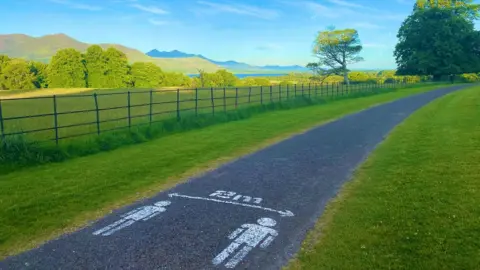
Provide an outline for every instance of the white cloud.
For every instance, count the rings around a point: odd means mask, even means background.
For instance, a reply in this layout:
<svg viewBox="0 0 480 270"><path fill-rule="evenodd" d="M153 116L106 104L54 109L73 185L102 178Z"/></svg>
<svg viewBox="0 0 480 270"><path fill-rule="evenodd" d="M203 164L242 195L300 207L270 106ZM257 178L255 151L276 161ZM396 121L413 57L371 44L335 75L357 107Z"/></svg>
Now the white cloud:
<svg viewBox="0 0 480 270"><path fill-rule="evenodd" d="M349 9L343 9L335 10L331 8L321 4L315 2L309 1L304 1L302 2L298 2L296 3L302 4L309 10L314 13L313 18L320 16L323 17L336 18L342 16L345 12L348 13L352 11Z"/></svg>
<svg viewBox="0 0 480 270"><path fill-rule="evenodd" d="M132 4L131 6L139 10L140 10L151 13L160 15L167 14L168 14L168 12L160 8L153 6L147 6L139 4Z"/></svg>
<svg viewBox="0 0 480 270"><path fill-rule="evenodd" d="M347 7L354 8L368 9L377 11L378 9L367 6L362 5L349 2L342 0L326 0L329 2L336 5L341 6Z"/></svg>
<svg viewBox="0 0 480 270"><path fill-rule="evenodd" d="M232 13L241 15L245 15L265 19L272 19L276 18L280 15L276 10L260 8L255 6L248 5L242 4L234 4L216 3L205 1L197 1L197 3L201 5L206 6L211 10L218 12Z"/></svg>
<svg viewBox="0 0 480 270"><path fill-rule="evenodd" d="M103 9L101 7L87 4L78 3L72 2L68 0L48 0L51 2L67 6L74 9L88 10L93 11L98 11Z"/></svg>
<svg viewBox="0 0 480 270"><path fill-rule="evenodd" d="M387 11L378 9L373 7L350 2L343 0L327 0L321 4L315 1L309 0L279 0L279 3L302 8L313 14L312 18L320 17L329 18L348 18L352 16L377 19L382 20L402 20L407 16L404 14L394 14Z"/></svg>
<svg viewBox="0 0 480 270"><path fill-rule="evenodd" d="M163 21L154 19L149 19L148 21L153 25L159 26L163 25L167 25L168 23L167 21Z"/></svg>

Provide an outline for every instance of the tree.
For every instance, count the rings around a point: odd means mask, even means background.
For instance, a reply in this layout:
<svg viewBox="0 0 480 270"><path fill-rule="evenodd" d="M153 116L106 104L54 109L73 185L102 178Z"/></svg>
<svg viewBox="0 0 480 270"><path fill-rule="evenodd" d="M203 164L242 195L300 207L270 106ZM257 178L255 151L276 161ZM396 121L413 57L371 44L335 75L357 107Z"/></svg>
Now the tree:
<svg viewBox="0 0 480 270"><path fill-rule="evenodd" d="M34 89L36 87L33 83L34 79L34 75L31 73L29 65L25 60L21 59L15 59L10 61L2 68L2 72L0 76L0 84L3 88L1 89L10 90Z"/></svg>
<svg viewBox="0 0 480 270"><path fill-rule="evenodd" d="M137 62L132 64L130 74L131 72L132 82L134 87L139 88L153 88L161 86L163 82L164 75L160 67L152 63L148 62Z"/></svg>
<svg viewBox="0 0 480 270"><path fill-rule="evenodd" d="M53 56L47 70L48 76L48 81L49 87L54 88L81 88L87 86L86 81L86 76L87 72L84 59L81 53L74 49L70 48L60 50Z"/></svg>
<svg viewBox="0 0 480 270"><path fill-rule="evenodd" d="M417 0L414 6L414 12L420 10L428 9L433 8L445 9L450 10L453 14L462 16L469 20L479 19L479 15L480 5L473 3L473 0Z"/></svg>
<svg viewBox="0 0 480 270"><path fill-rule="evenodd" d="M47 71L48 65L44 63L33 61L29 63L30 72L33 74L34 78L33 84L34 84L36 88L47 88L48 86Z"/></svg>
<svg viewBox="0 0 480 270"><path fill-rule="evenodd" d="M370 77L367 73L363 72L358 72L359 71L355 72L351 72L348 74L349 80L356 82L365 82L369 80L370 78Z"/></svg>
<svg viewBox="0 0 480 270"><path fill-rule="evenodd" d="M328 30L319 32L314 43L313 53L319 58L318 63L313 63L309 64L310 68L314 68L319 74L327 77L332 74L343 75L344 81L348 86L349 82L347 65L356 63L364 59L358 56L362 49L360 42L359 36L357 31L353 29L335 30L333 27Z"/></svg>
<svg viewBox="0 0 480 270"><path fill-rule="evenodd" d="M182 73L174 72L165 72L164 75L164 80L163 85L166 86L181 86L186 87L191 86L192 82L192 79L188 76Z"/></svg>
<svg viewBox="0 0 480 270"><path fill-rule="evenodd" d="M127 85L129 80L128 75L129 70L128 63L128 59L124 53L110 46L104 53L105 59L105 66L106 70L105 71L105 87L114 88L122 88Z"/></svg>
<svg viewBox="0 0 480 270"><path fill-rule="evenodd" d="M107 63L105 54L103 50L100 46L96 45L91 45L87 50L85 54L86 67L87 71L87 81L88 87L95 88L101 88L108 87L107 78L105 74L107 71L106 67Z"/></svg>
<svg viewBox="0 0 480 270"><path fill-rule="evenodd" d="M224 69L220 69L222 70L218 70L215 74L216 76L215 80L216 79L215 85L217 86L226 87L231 87L237 85L238 81L238 79L234 74L229 72Z"/></svg>
<svg viewBox="0 0 480 270"><path fill-rule="evenodd" d="M433 75L434 79L438 80L444 75L457 74L475 72L480 68L480 36L478 32L474 30L473 23L462 16L457 15L451 12L447 9L433 8L429 8L416 11L405 20L399 30L397 36L399 41L395 48L394 53L398 67L396 75Z"/></svg>
<svg viewBox="0 0 480 270"><path fill-rule="evenodd" d="M197 88L199 86L203 88L204 87L206 87L205 78L205 76L206 72L202 69L197 69L197 70L199 73L197 84Z"/></svg>

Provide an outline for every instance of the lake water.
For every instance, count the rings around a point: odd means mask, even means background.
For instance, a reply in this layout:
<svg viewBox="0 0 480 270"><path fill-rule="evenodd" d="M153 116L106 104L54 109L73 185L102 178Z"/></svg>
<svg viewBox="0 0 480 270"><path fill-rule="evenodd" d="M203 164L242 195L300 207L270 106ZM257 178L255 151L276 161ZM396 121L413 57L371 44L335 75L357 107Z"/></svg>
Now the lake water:
<svg viewBox="0 0 480 270"><path fill-rule="evenodd" d="M286 75L288 74L233 74L237 77L241 79L241 78L250 77L277 77ZM193 77L198 76L198 74L188 74L188 76Z"/></svg>

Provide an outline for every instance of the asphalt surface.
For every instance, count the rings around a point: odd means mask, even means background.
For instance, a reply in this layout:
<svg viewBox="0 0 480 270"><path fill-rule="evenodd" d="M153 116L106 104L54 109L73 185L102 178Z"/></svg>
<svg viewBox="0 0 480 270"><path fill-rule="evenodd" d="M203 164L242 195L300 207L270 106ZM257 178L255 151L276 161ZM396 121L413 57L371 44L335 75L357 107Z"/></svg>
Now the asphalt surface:
<svg viewBox="0 0 480 270"><path fill-rule="evenodd" d="M190 180L154 197L116 211L88 227L46 243L38 248L4 260L0 264L0 269L223 269L228 267L238 269L280 269L298 251L307 231L313 226L322 213L326 204L337 192L344 182L348 180L352 172L390 131L414 111L438 97L459 89L464 86L453 86L401 99L350 115L279 143L225 165L215 170ZM117 221L121 224L129 225L107 236L93 233ZM122 219L122 215L140 207L151 206L160 201L159 206L150 208ZM210 196L218 190L235 192L230 194L225 192ZM137 220L146 217L151 217L147 220Z"/></svg>

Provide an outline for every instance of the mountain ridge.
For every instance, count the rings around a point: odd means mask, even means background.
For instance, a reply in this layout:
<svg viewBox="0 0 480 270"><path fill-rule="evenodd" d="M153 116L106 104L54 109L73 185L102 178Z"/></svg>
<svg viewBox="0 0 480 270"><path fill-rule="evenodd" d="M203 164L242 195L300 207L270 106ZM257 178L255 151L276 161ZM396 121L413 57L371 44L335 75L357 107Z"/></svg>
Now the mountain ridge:
<svg viewBox="0 0 480 270"><path fill-rule="evenodd" d="M258 66L252 65L245 63L232 60L222 61L217 61L206 57L201 54L192 54L183 52L178 50L166 51L159 51L158 49L154 49L146 53L146 55L156 58L167 58L190 57L198 57L204 59L222 67L233 70L251 70L260 71L264 70L273 71L298 71L303 72L310 71L306 68L298 65L283 66L279 65L272 65Z"/></svg>
<svg viewBox="0 0 480 270"><path fill-rule="evenodd" d="M87 48L94 44L85 43L77 40L65 34L61 33L51 34L35 37L23 34L13 33L15 34L0 34L0 54L4 54L10 57L19 58L43 62L48 62L51 58L58 50L68 48L73 48L82 52L85 52ZM186 73L196 73L198 68L205 70L207 72L214 72L222 68L221 67L204 59L196 57L171 59L165 58L153 58L146 55L142 52L136 49L119 44L109 43L101 43L96 45L98 45L105 49L109 47L113 47L125 53L130 62L151 62L159 66L166 71L174 71Z"/></svg>

